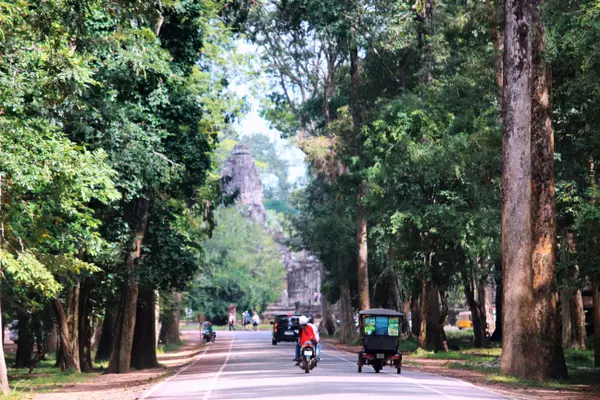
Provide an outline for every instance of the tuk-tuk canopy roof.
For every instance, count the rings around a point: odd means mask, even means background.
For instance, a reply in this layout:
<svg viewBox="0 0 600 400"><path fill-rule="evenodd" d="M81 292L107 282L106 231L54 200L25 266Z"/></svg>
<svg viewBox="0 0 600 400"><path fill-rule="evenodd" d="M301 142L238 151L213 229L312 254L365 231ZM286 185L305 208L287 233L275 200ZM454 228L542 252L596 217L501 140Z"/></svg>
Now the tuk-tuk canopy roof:
<svg viewBox="0 0 600 400"><path fill-rule="evenodd" d="M404 314L400 312L394 310L388 309L379 308L375 308L373 309L363 310L359 312L359 315L364 315L383 316L403 316Z"/></svg>

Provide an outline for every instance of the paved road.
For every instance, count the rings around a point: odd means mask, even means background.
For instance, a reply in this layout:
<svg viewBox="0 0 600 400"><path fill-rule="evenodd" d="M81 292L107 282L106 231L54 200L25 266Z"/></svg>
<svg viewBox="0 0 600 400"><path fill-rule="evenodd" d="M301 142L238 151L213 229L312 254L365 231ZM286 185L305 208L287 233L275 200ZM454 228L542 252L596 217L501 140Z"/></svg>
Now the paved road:
<svg viewBox="0 0 600 400"><path fill-rule="evenodd" d="M357 373L355 356L327 347L323 349L323 361L310 374L306 374L291 361L294 355L294 344L271 345L269 332L218 332L217 342L208 346L194 364L168 380L155 386L145 393L143 399L185 400L232 399L325 399L329 400L344 399L417 399L421 400L438 399L478 399L495 400L506 398L478 388L466 382L424 373L404 367L401 375L396 375L395 369L388 368L389 373L375 374L372 369L365 367L362 374Z"/></svg>

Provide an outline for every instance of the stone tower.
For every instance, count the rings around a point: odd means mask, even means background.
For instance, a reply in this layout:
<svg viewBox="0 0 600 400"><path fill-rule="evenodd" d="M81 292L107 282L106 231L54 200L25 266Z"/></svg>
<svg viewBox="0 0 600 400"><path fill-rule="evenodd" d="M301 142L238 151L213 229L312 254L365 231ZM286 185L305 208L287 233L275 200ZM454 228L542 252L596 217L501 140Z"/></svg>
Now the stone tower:
<svg viewBox="0 0 600 400"><path fill-rule="evenodd" d="M260 174L258 169L250 153L250 149L246 145L238 144L233 149L230 156L226 161L222 174L223 191L226 195L234 198L237 205L243 210L247 217L262 225L266 225L266 212L263 203L263 192Z"/></svg>
<svg viewBox="0 0 600 400"><path fill-rule="evenodd" d="M290 311L298 305L302 310L309 310L316 314L320 309L321 264L317 257L305 251L295 252L279 241L279 249L286 272L286 288L277 304L269 307L273 314L284 310ZM242 144L237 144L233 149L230 156L226 161L222 174L222 187L225 195L234 199L236 205L243 210L244 214L252 220L266 227L267 223L266 211L263 204L263 192L260 174L248 147ZM276 240L282 235L271 232ZM315 290L318 295L317 301L314 300Z"/></svg>

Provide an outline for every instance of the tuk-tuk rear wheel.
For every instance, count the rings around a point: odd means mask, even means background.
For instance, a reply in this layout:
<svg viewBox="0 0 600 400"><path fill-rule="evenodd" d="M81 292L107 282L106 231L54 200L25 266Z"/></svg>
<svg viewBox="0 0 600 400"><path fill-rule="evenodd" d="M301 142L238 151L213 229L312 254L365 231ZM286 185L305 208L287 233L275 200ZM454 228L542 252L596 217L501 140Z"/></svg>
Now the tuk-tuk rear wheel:
<svg viewBox="0 0 600 400"><path fill-rule="evenodd" d="M361 373L362 371L362 366L359 365L358 368L358 373Z"/></svg>

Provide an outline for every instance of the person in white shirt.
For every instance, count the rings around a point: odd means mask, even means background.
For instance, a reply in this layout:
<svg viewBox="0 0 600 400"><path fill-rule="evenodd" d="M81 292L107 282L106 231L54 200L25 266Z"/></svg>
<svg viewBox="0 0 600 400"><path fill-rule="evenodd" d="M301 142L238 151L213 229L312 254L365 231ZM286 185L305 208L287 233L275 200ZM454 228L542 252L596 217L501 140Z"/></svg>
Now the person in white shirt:
<svg viewBox="0 0 600 400"><path fill-rule="evenodd" d="M311 327L317 340L317 361L322 361L321 356L321 348L319 331L318 327L314 324L314 318L311 316L307 325Z"/></svg>
<svg viewBox="0 0 600 400"><path fill-rule="evenodd" d="M255 330L260 330L259 326L260 324L260 319L256 311L255 311L252 317L252 323Z"/></svg>

